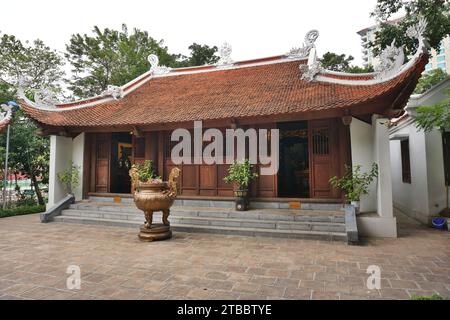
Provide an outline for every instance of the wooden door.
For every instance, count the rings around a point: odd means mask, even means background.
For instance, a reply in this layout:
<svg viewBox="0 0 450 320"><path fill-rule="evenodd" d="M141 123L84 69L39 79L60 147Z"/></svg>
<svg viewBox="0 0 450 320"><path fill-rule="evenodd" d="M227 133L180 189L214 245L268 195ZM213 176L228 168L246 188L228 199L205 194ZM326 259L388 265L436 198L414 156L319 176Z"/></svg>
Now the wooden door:
<svg viewBox="0 0 450 320"><path fill-rule="evenodd" d="M310 178L311 183L310 185L311 191L310 193L312 198L337 198L336 192L331 186L329 182L330 178L340 173L339 166L340 157L338 148L339 134L337 128L337 124L335 119L329 119L325 120L318 120L310 121L309 127L310 151L310 161L311 165Z"/></svg>
<svg viewBox="0 0 450 320"><path fill-rule="evenodd" d="M95 173L95 192L109 192L109 183L110 177L109 173L110 161L111 135L110 133L102 133L96 135L95 144Z"/></svg>

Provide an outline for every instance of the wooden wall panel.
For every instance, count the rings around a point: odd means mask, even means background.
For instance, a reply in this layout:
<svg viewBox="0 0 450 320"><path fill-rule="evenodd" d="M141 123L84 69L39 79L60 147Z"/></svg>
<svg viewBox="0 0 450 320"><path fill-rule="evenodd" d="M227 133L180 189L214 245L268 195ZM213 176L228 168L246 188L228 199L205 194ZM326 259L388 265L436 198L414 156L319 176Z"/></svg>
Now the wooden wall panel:
<svg viewBox="0 0 450 320"><path fill-rule="evenodd" d="M310 156L311 178L310 176L311 186L311 198L340 198L340 191L331 187L329 179L334 176L340 176L341 172L342 162L340 148L340 136L339 123L340 119L328 119L324 120L314 120L309 122Z"/></svg>
<svg viewBox="0 0 450 320"><path fill-rule="evenodd" d="M105 134L97 134L96 141L96 179L95 192L110 192L109 180L109 175L111 140L111 134L107 133Z"/></svg>

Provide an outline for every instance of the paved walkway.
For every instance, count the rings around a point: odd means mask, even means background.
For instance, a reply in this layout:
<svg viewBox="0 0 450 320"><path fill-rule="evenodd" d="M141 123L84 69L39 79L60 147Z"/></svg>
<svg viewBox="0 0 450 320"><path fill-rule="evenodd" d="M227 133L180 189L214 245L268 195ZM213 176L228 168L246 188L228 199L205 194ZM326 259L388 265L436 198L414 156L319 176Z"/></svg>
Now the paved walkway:
<svg viewBox="0 0 450 320"><path fill-rule="evenodd" d="M176 233L171 241L144 244L137 239L137 229L76 225L56 223L40 224L37 214L0 219L0 299L263 299L267 298L280 299L409 299L410 295L430 295L436 292L450 299L450 232L439 231L420 226L401 217L399 239L388 239L366 240L362 246L348 246L343 243L306 240L258 238L204 234ZM366 286L367 275L366 270L369 265L378 265L381 269L381 290L368 290ZM68 290L66 286L68 265L78 265L81 269L81 290Z"/></svg>

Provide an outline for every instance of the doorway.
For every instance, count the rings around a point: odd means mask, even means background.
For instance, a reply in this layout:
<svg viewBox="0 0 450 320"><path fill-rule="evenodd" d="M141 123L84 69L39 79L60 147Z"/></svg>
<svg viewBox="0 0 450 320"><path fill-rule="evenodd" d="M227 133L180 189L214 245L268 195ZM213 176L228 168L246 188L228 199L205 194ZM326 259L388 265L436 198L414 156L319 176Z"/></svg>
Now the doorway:
<svg viewBox="0 0 450 320"><path fill-rule="evenodd" d="M280 159L278 175L278 197L301 198L310 198L310 180L308 142L308 121L299 121L297 122L289 122L277 124L280 138L279 143L279 159Z"/></svg>
<svg viewBox="0 0 450 320"><path fill-rule="evenodd" d="M131 193L131 179L129 175L129 171L132 163L132 135L128 133L112 133L111 138L111 148L110 171L110 193Z"/></svg>

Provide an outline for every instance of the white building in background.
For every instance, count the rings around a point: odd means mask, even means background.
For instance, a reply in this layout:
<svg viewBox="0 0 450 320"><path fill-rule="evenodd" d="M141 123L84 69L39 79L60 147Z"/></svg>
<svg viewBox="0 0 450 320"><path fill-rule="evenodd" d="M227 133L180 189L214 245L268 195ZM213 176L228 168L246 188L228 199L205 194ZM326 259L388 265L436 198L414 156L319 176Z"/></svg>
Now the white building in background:
<svg viewBox="0 0 450 320"><path fill-rule="evenodd" d="M376 33L378 29L378 24L370 27L363 29L357 32L361 39L362 50L363 64L364 67L371 65L375 68L379 63L379 59L374 54L372 49L369 45L369 43L375 41ZM433 70L439 68L448 73L446 74L450 74L450 37L447 37L442 40L441 47L439 51L431 50L431 54L429 62L425 68L425 72ZM395 23L401 20L401 18L390 21L390 23Z"/></svg>
<svg viewBox="0 0 450 320"><path fill-rule="evenodd" d="M411 217L425 224L430 223L430 217L437 215L441 210L448 206L447 199L450 195L447 187L450 183L450 130L443 132L437 129L426 133L417 129L413 119L418 106L432 105L450 97L445 92L450 86L450 79L447 79L423 94L411 96L410 100L406 108L407 113L396 121L394 126L390 130L390 147L392 178L393 200L394 207L396 207Z"/></svg>

